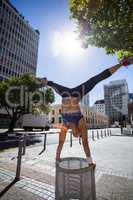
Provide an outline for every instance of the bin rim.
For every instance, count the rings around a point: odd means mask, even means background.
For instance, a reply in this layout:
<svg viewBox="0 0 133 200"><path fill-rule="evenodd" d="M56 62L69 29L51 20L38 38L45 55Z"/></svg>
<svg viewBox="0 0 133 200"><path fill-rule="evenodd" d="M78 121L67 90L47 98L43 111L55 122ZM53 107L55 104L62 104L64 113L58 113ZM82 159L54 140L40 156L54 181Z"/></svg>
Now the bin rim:
<svg viewBox="0 0 133 200"><path fill-rule="evenodd" d="M77 169L67 169L60 166L60 164L61 162L69 160L81 160L87 162L85 158L77 157L68 157L64 158L61 158L61 159L58 164L57 162L56 165L56 170L67 173L74 173L74 174L87 172L91 170L92 171L93 169L94 171L96 166L97 165L93 164L89 166L89 165L86 167L81 168Z"/></svg>

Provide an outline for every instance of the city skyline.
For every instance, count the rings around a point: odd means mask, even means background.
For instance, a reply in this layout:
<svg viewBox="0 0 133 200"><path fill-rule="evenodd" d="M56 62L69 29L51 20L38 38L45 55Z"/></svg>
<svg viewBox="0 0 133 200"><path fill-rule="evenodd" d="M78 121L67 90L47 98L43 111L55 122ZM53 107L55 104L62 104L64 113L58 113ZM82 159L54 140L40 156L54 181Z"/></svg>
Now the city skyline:
<svg viewBox="0 0 133 200"><path fill-rule="evenodd" d="M11 0L11 2L25 17L30 23L34 27L40 31L40 38L39 51L37 72L37 76L42 76L40 77L46 76L50 80L54 81L66 86L71 87L75 86L85 81L108 67L112 66L118 62L116 56L110 56L106 55L104 49L99 49L95 47L90 47L86 50L84 50L84 55L83 59L78 59L78 55L76 59L67 59L60 54L56 56L55 55L52 48L53 46L52 42L54 37L58 34L68 32L72 32L76 30L76 26L69 18L70 14L69 12L68 3L64 0L60 0L52 2L52 3L47 0L45 2L41 0L34 2L30 0L26 3L21 0ZM129 65L128 69L124 68L124 67L114 74L111 78L107 79L96 86L90 94L90 106L97 100L103 98L103 85L107 84L111 81L121 79L126 79L128 83L129 87L129 92L133 91L132 81L133 67ZM57 97L57 103L60 99Z"/></svg>

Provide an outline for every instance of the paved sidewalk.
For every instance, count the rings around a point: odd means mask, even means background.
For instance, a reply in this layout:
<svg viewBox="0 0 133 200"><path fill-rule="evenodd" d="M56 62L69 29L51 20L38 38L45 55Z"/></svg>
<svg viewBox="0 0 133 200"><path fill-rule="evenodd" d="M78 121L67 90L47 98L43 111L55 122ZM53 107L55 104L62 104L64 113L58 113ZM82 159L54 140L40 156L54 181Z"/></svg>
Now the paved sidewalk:
<svg viewBox="0 0 133 200"><path fill-rule="evenodd" d="M33 199L33 200L37 199L42 200L42 199L49 200L53 200L55 195L54 194L54 186L41 182L33 180L35 179L30 179L25 177L21 177L20 181L19 181L9 189L6 193L2 198L2 200L18 200L19 198L22 200L22 199L26 200ZM15 174L10 172L11 171L0 169L0 191L1 191L13 181L14 177ZM12 199L11 197L12 195Z"/></svg>
<svg viewBox="0 0 133 200"><path fill-rule="evenodd" d="M99 181L97 185L97 195L103 197L105 198L103 199L118 200L133 200L133 180L130 180L126 178L112 175L104 174L103 174Z"/></svg>
<svg viewBox="0 0 133 200"><path fill-rule="evenodd" d="M96 177L97 199L116 200L132 200L133 198L133 148L133 137L118 137L112 136L114 137L108 137L94 142L90 142L91 147L93 156L97 164ZM40 199L38 198L47 199L54 199L54 191L55 169L55 165L54 161L55 155L56 145L48 145L46 150L43 155L38 156L38 154L41 150L43 148L39 146L29 147L27 149L26 154L23 158L22 167L22 173L23 179L16 184L13 188L9 190L2 200L8 200L7 195L14 191L21 191L21 200L33 199ZM17 155L17 149L10 149L0 153L0 180L2 180L2 184L0 184L0 191L4 185L3 181L7 181L10 182L14 176L16 159L10 159ZM67 142L63 148L62 157L75 156L80 157L84 157L84 153L82 147L75 140L71 149ZM27 194L27 198L22 196L22 193ZM16 200L14 195L14 199L11 200Z"/></svg>
<svg viewBox="0 0 133 200"><path fill-rule="evenodd" d="M1 196L1 200L44 200L44 198L41 198L37 195L22 189L14 186L2 197ZM4 183L0 181L0 190L4 189L7 185L7 183Z"/></svg>

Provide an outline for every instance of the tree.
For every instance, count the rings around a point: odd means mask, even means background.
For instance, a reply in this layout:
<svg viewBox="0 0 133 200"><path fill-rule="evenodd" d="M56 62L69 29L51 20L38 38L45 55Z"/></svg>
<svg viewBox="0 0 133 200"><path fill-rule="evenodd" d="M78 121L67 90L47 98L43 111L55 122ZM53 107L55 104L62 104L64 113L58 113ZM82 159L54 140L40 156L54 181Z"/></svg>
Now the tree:
<svg viewBox="0 0 133 200"><path fill-rule="evenodd" d="M79 36L81 39L85 48L87 48L89 44L92 45L99 47L105 48L107 54L113 54L117 52L120 59L123 55L132 55L133 57L133 1L131 0L70 0L70 6L71 18L75 19L77 24L78 24Z"/></svg>
<svg viewBox="0 0 133 200"><path fill-rule="evenodd" d="M0 108L1 108L5 109L11 120L9 125L8 132L13 132L16 122L23 114L35 112L43 111L44 113L48 113L49 111L49 104L54 102L54 94L51 88L43 88L40 81L30 74L25 74L20 77L14 78L2 81L0 84Z"/></svg>

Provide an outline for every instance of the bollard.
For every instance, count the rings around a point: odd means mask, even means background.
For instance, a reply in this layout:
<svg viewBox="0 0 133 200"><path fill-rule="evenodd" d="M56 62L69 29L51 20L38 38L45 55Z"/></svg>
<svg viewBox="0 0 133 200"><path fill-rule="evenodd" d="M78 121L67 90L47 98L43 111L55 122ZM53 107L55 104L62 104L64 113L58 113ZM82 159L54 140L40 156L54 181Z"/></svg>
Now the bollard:
<svg viewBox="0 0 133 200"><path fill-rule="evenodd" d="M96 200L95 178L95 165L93 165L89 166L86 160L86 159L81 158L77 157L79 158L73 157L75 158L69 157L71 158L64 158L57 164L56 165L56 173L55 192L55 199L58 200L80 199L83 200L88 199L92 200Z"/></svg>
<svg viewBox="0 0 133 200"><path fill-rule="evenodd" d="M107 134L109 137L109 129L107 129Z"/></svg>
<svg viewBox="0 0 133 200"><path fill-rule="evenodd" d="M104 130L105 138L107 136L106 133L106 129Z"/></svg>
<svg viewBox="0 0 133 200"><path fill-rule="evenodd" d="M92 129L92 138L93 142L95 139L94 135L94 131Z"/></svg>
<svg viewBox="0 0 133 200"><path fill-rule="evenodd" d="M99 139L99 131L97 129L97 139Z"/></svg>
<svg viewBox="0 0 133 200"><path fill-rule="evenodd" d="M108 136L110 136L110 130L108 130Z"/></svg>
<svg viewBox="0 0 133 200"><path fill-rule="evenodd" d="M108 130L108 136L110 136L109 129Z"/></svg>
<svg viewBox="0 0 133 200"><path fill-rule="evenodd" d="M72 147L72 129L70 132L70 147Z"/></svg>
<svg viewBox="0 0 133 200"><path fill-rule="evenodd" d="M103 138L103 133L101 129L101 138Z"/></svg>
<svg viewBox="0 0 133 200"><path fill-rule="evenodd" d="M20 180L21 166L22 154L23 144L23 140L20 140L19 143L18 151L17 162L16 174L15 181L19 181Z"/></svg>
<svg viewBox="0 0 133 200"><path fill-rule="evenodd" d="M110 129L110 131L110 137L112 134Z"/></svg>

